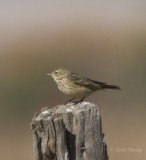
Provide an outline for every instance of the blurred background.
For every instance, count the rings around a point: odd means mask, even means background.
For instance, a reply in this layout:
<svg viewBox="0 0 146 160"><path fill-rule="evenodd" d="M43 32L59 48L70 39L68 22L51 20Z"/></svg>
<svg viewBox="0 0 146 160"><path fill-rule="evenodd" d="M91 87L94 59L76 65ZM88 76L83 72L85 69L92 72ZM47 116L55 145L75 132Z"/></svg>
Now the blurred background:
<svg viewBox="0 0 146 160"><path fill-rule="evenodd" d="M33 160L32 138L29 123L36 112L40 112L41 108L48 106L51 107L61 104L70 99L59 92L54 81L45 74L50 72L59 67L64 67L82 75L93 79L111 84L119 85L123 90L117 91L110 90L97 93L85 99L99 105L102 118L103 131L106 136L106 141L108 148L108 152L110 160L127 160L131 159L136 160L142 160L146 159L146 129L145 125L146 117L146 25L146 1L142 0L116 0L104 1L100 0L96 1L80 1L69 2L61 1L57 2L53 1L32 1L16 1L1 0L0 3L0 128L0 159L7 160L16 160L21 158L21 160ZM134 150L127 150L131 148Z"/></svg>

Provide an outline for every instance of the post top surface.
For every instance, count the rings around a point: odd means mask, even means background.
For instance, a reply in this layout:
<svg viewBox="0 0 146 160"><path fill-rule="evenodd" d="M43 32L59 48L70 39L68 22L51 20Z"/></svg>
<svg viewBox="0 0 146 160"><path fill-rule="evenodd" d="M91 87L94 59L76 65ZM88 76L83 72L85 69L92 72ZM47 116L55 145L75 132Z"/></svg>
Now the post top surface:
<svg viewBox="0 0 146 160"><path fill-rule="evenodd" d="M59 105L55 107L52 108L46 107L42 109L40 114L36 116L36 120L40 120L42 118L51 118L52 116L55 117L53 116L58 115L56 116L67 113L73 113L71 114L78 113L92 109L96 108L96 109L98 112L99 114L99 109L98 105L94 104L90 102L83 101L83 102L75 104L76 103L69 103L65 105L66 104Z"/></svg>

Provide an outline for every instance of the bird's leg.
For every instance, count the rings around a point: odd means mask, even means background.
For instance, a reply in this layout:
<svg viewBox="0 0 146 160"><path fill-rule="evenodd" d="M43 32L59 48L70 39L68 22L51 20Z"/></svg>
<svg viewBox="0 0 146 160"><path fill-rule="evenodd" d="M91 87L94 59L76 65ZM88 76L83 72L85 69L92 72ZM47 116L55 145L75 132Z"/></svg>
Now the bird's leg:
<svg viewBox="0 0 146 160"><path fill-rule="evenodd" d="M83 102L86 97L82 97L84 98L81 98L79 102Z"/></svg>
<svg viewBox="0 0 146 160"><path fill-rule="evenodd" d="M73 98L64 103L66 104L72 101L73 100L75 99Z"/></svg>
<svg viewBox="0 0 146 160"><path fill-rule="evenodd" d="M86 97L84 97L79 100L73 103L77 104L83 102Z"/></svg>

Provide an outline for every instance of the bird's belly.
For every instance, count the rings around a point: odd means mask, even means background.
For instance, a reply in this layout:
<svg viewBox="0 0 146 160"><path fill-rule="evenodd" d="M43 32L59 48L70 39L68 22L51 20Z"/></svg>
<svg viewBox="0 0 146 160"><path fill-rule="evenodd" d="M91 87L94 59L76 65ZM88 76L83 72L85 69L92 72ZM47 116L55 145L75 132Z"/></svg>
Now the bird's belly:
<svg viewBox="0 0 146 160"><path fill-rule="evenodd" d="M73 98L81 98L89 96L89 95L93 92L89 89L81 86L75 85L68 86L68 85L63 86L65 85L61 85L57 87L59 88L59 90L65 94L71 96Z"/></svg>

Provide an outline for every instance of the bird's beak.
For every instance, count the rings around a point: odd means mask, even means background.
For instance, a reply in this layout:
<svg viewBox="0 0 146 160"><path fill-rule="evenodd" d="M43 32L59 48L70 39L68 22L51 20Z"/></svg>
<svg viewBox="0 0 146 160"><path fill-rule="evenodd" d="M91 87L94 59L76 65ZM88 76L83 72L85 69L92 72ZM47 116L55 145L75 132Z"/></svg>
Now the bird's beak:
<svg viewBox="0 0 146 160"><path fill-rule="evenodd" d="M50 76L52 75L48 73L48 74L45 75Z"/></svg>

